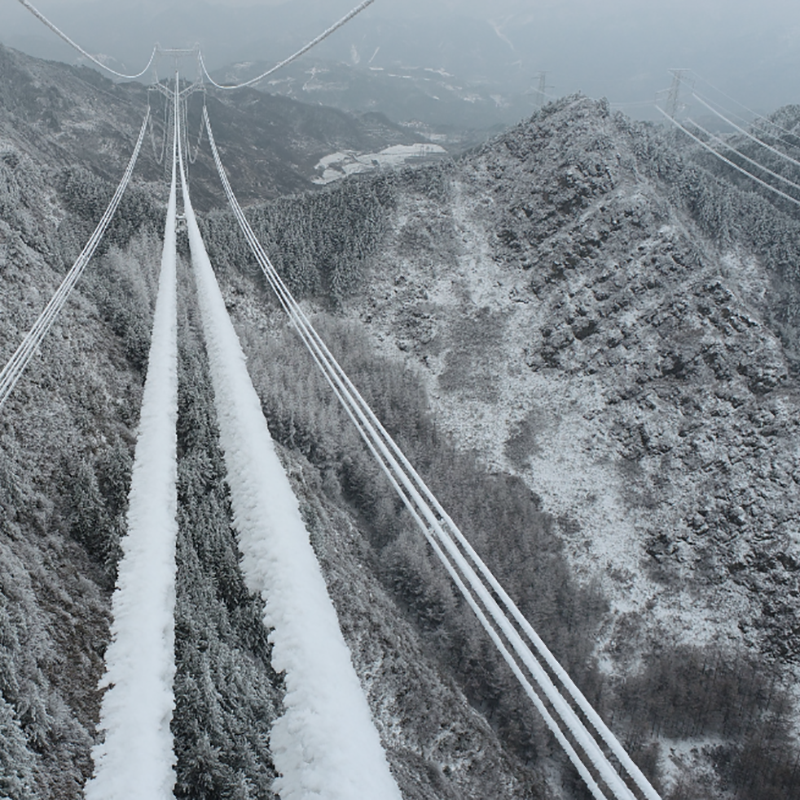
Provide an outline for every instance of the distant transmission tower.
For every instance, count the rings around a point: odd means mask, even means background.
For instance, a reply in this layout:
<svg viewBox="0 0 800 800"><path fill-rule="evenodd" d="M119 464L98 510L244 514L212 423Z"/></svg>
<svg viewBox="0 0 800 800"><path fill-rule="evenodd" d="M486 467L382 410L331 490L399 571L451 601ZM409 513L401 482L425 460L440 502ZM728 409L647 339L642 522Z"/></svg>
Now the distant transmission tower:
<svg viewBox="0 0 800 800"><path fill-rule="evenodd" d="M685 69L670 69L673 76L673 81L668 95L666 112L671 118L675 118L680 108L680 92L682 84L691 70Z"/></svg>
<svg viewBox="0 0 800 800"><path fill-rule="evenodd" d="M538 81L538 85L534 93L535 98L534 103L536 109L540 109L546 104L547 98L547 89L555 88L547 85L547 71L540 71L537 75Z"/></svg>

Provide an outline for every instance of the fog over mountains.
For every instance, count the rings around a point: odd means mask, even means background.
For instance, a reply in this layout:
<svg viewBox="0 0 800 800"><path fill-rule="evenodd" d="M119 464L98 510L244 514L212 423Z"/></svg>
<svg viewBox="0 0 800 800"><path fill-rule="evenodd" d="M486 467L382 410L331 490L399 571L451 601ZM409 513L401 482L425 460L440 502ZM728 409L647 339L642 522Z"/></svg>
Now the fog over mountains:
<svg viewBox="0 0 800 800"><path fill-rule="evenodd" d="M776 0L768 4L705 2L643 5L625 0L600 5L583 0L532 3L509 0L503 3L469 2L392 3L379 0L295 69L296 82L307 82L299 76L315 64L355 70L359 80L376 79L375 67L400 75L387 82L408 81L408 70L446 71L464 95L477 94L490 101L470 123L479 127L512 123L535 107L539 72L547 71L548 92L556 97L576 91L622 103L652 103L656 92L669 87L669 68L688 67L732 97L763 113L795 100L800 16L796 4ZM132 70L142 69L156 40L166 47L202 46L210 68L218 70L240 62L278 62L348 11L352 4L346 1L296 0L270 3L148 2L132 4L45 0L41 8L92 51L105 54ZM75 61L75 55L18 4L10 2L0 7L0 41L39 56ZM396 122L404 119L405 108L392 109L398 98L392 85L382 106L370 109L370 91L351 106L357 111L380 110ZM431 91L443 106L439 121L452 111L440 80L440 91ZM647 105L630 105L625 110L635 116L653 116ZM310 89L303 97L310 102L331 102L325 95Z"/></svg>

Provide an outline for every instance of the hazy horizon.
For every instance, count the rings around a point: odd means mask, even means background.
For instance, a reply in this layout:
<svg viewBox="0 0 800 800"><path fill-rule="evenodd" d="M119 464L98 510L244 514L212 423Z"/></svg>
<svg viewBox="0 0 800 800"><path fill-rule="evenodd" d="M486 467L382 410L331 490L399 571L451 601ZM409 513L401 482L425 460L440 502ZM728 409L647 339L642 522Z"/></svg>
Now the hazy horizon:
<svg viewBox="0 0 800 800"><path fill-rule="evenodd" d="M777 0L757 8L745 1L692 3L686 0L644 8L633 0L614 0L601 6L588 0L529 2L522 0L412 0L401 4L379 0L322 45L309 57L347 61L356 52L379 53L386 63L402 61L433 69L457 66L462 74L475 61L469 53L482 29L481 67L511 91L533 90L538 72L547 71L549 92L557 97L580 90L592 97L605 97L631 114L647 114L656 92L670 87L669 67L689 68L731 98L764 113L798 100L796 82L791 77L799 67L800 6ZM108 55L132 71L141 69L156 41L167 47L201 43L211 69L244 60L278 61L354 7L356 0L225 0L146 2L137 5L81 0L37 0L39 10L91 52ZM17 2L0 6L0 42L32 54L75 63L77 55Z"/></svg>

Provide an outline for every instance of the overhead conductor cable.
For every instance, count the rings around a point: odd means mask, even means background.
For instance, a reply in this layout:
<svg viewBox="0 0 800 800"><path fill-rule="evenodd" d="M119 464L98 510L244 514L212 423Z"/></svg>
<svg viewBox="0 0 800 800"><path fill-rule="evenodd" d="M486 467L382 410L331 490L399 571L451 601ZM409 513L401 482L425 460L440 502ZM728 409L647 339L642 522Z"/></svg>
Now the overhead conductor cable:
<svg viewBox="0 0 800 800"><path fill-rule="evenodd" d="M800 201L788 194L776 188L767 182L748 172L731 160L721 154L699 137L692 133L684 126L679 122L673 118L662 109L656 105L656 109L677 127L702 147L714 155L719 159L739 172L765 188L780 196L796 205L800 206Z"/></svg>
<svg viewBox="0 0 800 800"><path fill-rule="evenodd" d="M134 80L145 75L151 66L159 50L158 44L155 46L148 62L144 69L140 72L136 74L130 75L119 72L108 66L83 48L62 31L43 14L27 0L17 0L38 19L69 45L98 66L119 78L129 80Z"/></svg>
<svg viewBox="0 0 800 800"><path fill-rule="evenodd" d="M364 693L357 676L295 496L286 473L277 456L258 397L247 370L245 358L217 282L191 204L179 142L179 161L189 244L223 454L243 572L249 589L265 599L264 622L270 630L272 667L283 674L285 690L282 714L273 722L269 751L278 774L274 789L285 800L307 800L324 797L328 800L400 800L401 795L391 772Z"/></svg>
<svg viewBox="0 0 800 800"><path fill-rule="evenodd" d="M763 116L729 95L701 76L693 70L692 71L696 78L700 80L713 90L738 106L755 118L763 121L786 134L797 137L797 133L789 130L783 127L779 124L768 118Z"/></svg>
<svg viewBox="0 0 800 800"><path fill-rule="evenodd" d="M165 223L161 267L126 515L126 534L120 541L122 556L112 600L111 641L104 656L105 671L99 687L103 692L98 725L102 738L92 749L95 773L84 788L84 800L170 800L174 795L176 757L170 725L174 707L174 615L176 598L177 480L177 424L178 404L176 244L177 155L179 116L173 116L171 185ZM178 103L177 76L174 97Z"/></svg>
<svg viewBox="0 0 800 800"><path fill-rule="evenodd" d="M379 463L458 586L528 694L541 712L543 707L528 681L499 637L501 631L575 740L617 798L630 798L634 796L571 707L566 702L490 593L495 591L597 730L604 742L618 758L645 796L654 800L658 795L560 666L439 504L349 380L289 292L252 231L233 193L221 162L206 110L205 116L212 153L227 196L236 217L266 277L315 360ZM542 712L544 717L597 799L604 797L574 749L567 743L550 714ZM490 585L482 582L448 533L443 529L447 526ZM477 604L477 597L495 623L496 630ZM456 572L456 566L470 586L469 590Z"/></svg>
<svg viewBox="0 0 800 800"><path fill-rule="evenodd" d="M762 164L758 161L746 155L730 144L701 126L690 118L687 118L687 122L691 123L695 128L705 135L711 140L731 151L744 160L774 178L795 189L800 193L800 186L784 176L775 172Z"/></svg>
<svg viewBox="0 0 800 800"><path fill-rule="evenodd" d="M693 93L694 98L719 118L739 132L759 145L796 166L800 168L800 162L787 154L764 142L745 129L731 121L699 96Z"/></svg>
<svg viewBox="0 0 800 800"><path fill-rule="evenodd" d="M199 53L199 62L208 81L214 86L219 89L229 90L238 89L254 85L300 57L325 39L352 19L358 14L374 2L374 0L364 0L364 1L314 39L309 42L299 50L284 60L280 62L262 74L245 82L234 85L223 85L216 82L209 74L203 59L202 52Z"/></svg>
<svg viewBox="0 0 800 800"><path fill-rule="evenodd" d="M103 237L117 209L129 182L145 136L151 111L148 107L134 150L121 181L106 210L91 237L45 308L8 362L0 373L0 409L1 409L60 311Z"/></svg>

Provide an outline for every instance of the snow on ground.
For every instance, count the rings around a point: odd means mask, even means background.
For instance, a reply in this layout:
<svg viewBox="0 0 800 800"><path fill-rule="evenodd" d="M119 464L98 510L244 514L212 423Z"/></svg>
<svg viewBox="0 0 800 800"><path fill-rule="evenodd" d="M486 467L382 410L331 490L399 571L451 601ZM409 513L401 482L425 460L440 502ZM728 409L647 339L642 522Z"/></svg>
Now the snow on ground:
<svg viewBox="0 0 800 800"><path fill-rule="evenodd" d="M385 148L377 153L358 154L354 151L337 152L324 157L316 164L315 169L320 175L312 180L315 184L324 185L352 174L370 171L375 169L397 167L409 161L446 155L446 151L441 145L426 143L417 143L410 145L395 145Z"/></svg>
<svg viewBox="0 0 800 800"><path fill-rule="evenodd" d="M273 762L281 776L274 787L283 800L322 798L329 800L400 800L401 795L393 779L341 631L292 489L274 450L257 395L250 380L241 347L229 317L200 235L184 180L183 195L192 257L208 354L236 528L243 556L242 567L250 590L260 592L266 604L264 621L271 633L273 667L285 675L285 714L273 725L270 748Z"/></svg>
<svg viewBox="0 0 800 800"><path fill-rule="evenodd" d="M85 800L165 800L173 796L174 774L173 741L170 726L173 711L175 575L175 545L177 534L177 469L176 465L177 377L176 242L176 184L174 169L166 222L161 272L130 492L127 535L121 542L123 553L112 603L112 640L106 653L106 672L100 686L107 689L101 705L99 729L105 732L104 741L92 749L96 775L85 786Z"/></svg>
<svg viewBox="0 0 800 800"><path fill-rule="evenodd" d="M680 790L682 776L691 775L697 784L712 786L718 782L710 755L725 742L723 740L711 737L704 737L699 739L681 740L662 739L660 764L665 794L671 794Z"/></svg>
<svg viewBox="0 0 800 800"><path fill-rule="evenodd" d="M486 454L498 469L510 469L504 448L513 425L532 411L539 412L545 431L536 440L536 451L530 458L530 468L519 473L542 499L543 509L556 517L577 522L578 532L565 539L566 553L585 582L599 577L611 603L614 618L640 612L647 606L662 625L682 640L701 645L725 632L733 642L741 639L737 622L746 605L744 597L729 596L722 607L703 606L693 594L676 589L670 592L655 584L642 568L642 519L619 494L621 484L616 464L607 457L611 443L600 412L606 404L600 387L592 376L563 376L525 371L499 376L500 404L476 402L461 405L449 403L449 396L433 393L438 414L446 417L458 436ZM484 231L471 222L469 205L462 200L454 208L455 221L465 245L459 272L476 306L503 302L514 291L513 278L493 261ZM519 336L506 336L502 345L510 351L509 364L525 347L530 323L515 322L507 326ZM536 304L518 304L516 316L531 320L536 317ZM600 653L605 643L599 642Z"/></svg>
<svg viewBox="0 0 800 800"><path fill-rule="evenodd" d="M542 500L543 510L568 523L564 535L565 552L581 581L599 580L612 608L597 651L603 665L603 652L615 637L616 621L646 613L658 631L674 642L688 642L700 646L712 640L742 641L737 622L748 608L744 591L731 587L724 596L724 602L705 603L683 586L666 587L654 581L641 564L646 557L642 544L648 519L619 494L625 487L616 462L607 455L615 449L601 413L606 403L600 386L592 375L564 375L521 368L497 373L496 363L514 365L529 344L528 331L541 327L537 302L524 302L530 293L518 284L522 279L494 261L484 229L473 222L471 201L461 194L451 208L459 252L457 264L446 270L426 269L388 249L385 267L373 270L375 305L369 308L370 330L378 349L391 359L402 359L424 379L438 424L452 433L462 449L479 451L490 469L517 472ZM446 351L425 354L425 367L398 349L398 322L404 310L418 302L422 287L440 327L437 335L446 341L451 321L463 318L465 308L507 313L505 332L496 346L506 353L487 352L485 365L475 361L470 368L491 376L494 398L459 396L455 403L452 392L441 390L438 378L445 368ZM539 429L535 449L524 469L511 465L504 449L515 425L535 413ZM412 211L399 208L395 222L395 230L403 230ZM668 508L662 515L665 528L675 523ZM508 297L521 299L509 308ZM401 288L395 283L398 273L403 277ZM437 212L429 208L426 219Z"/></svg>

